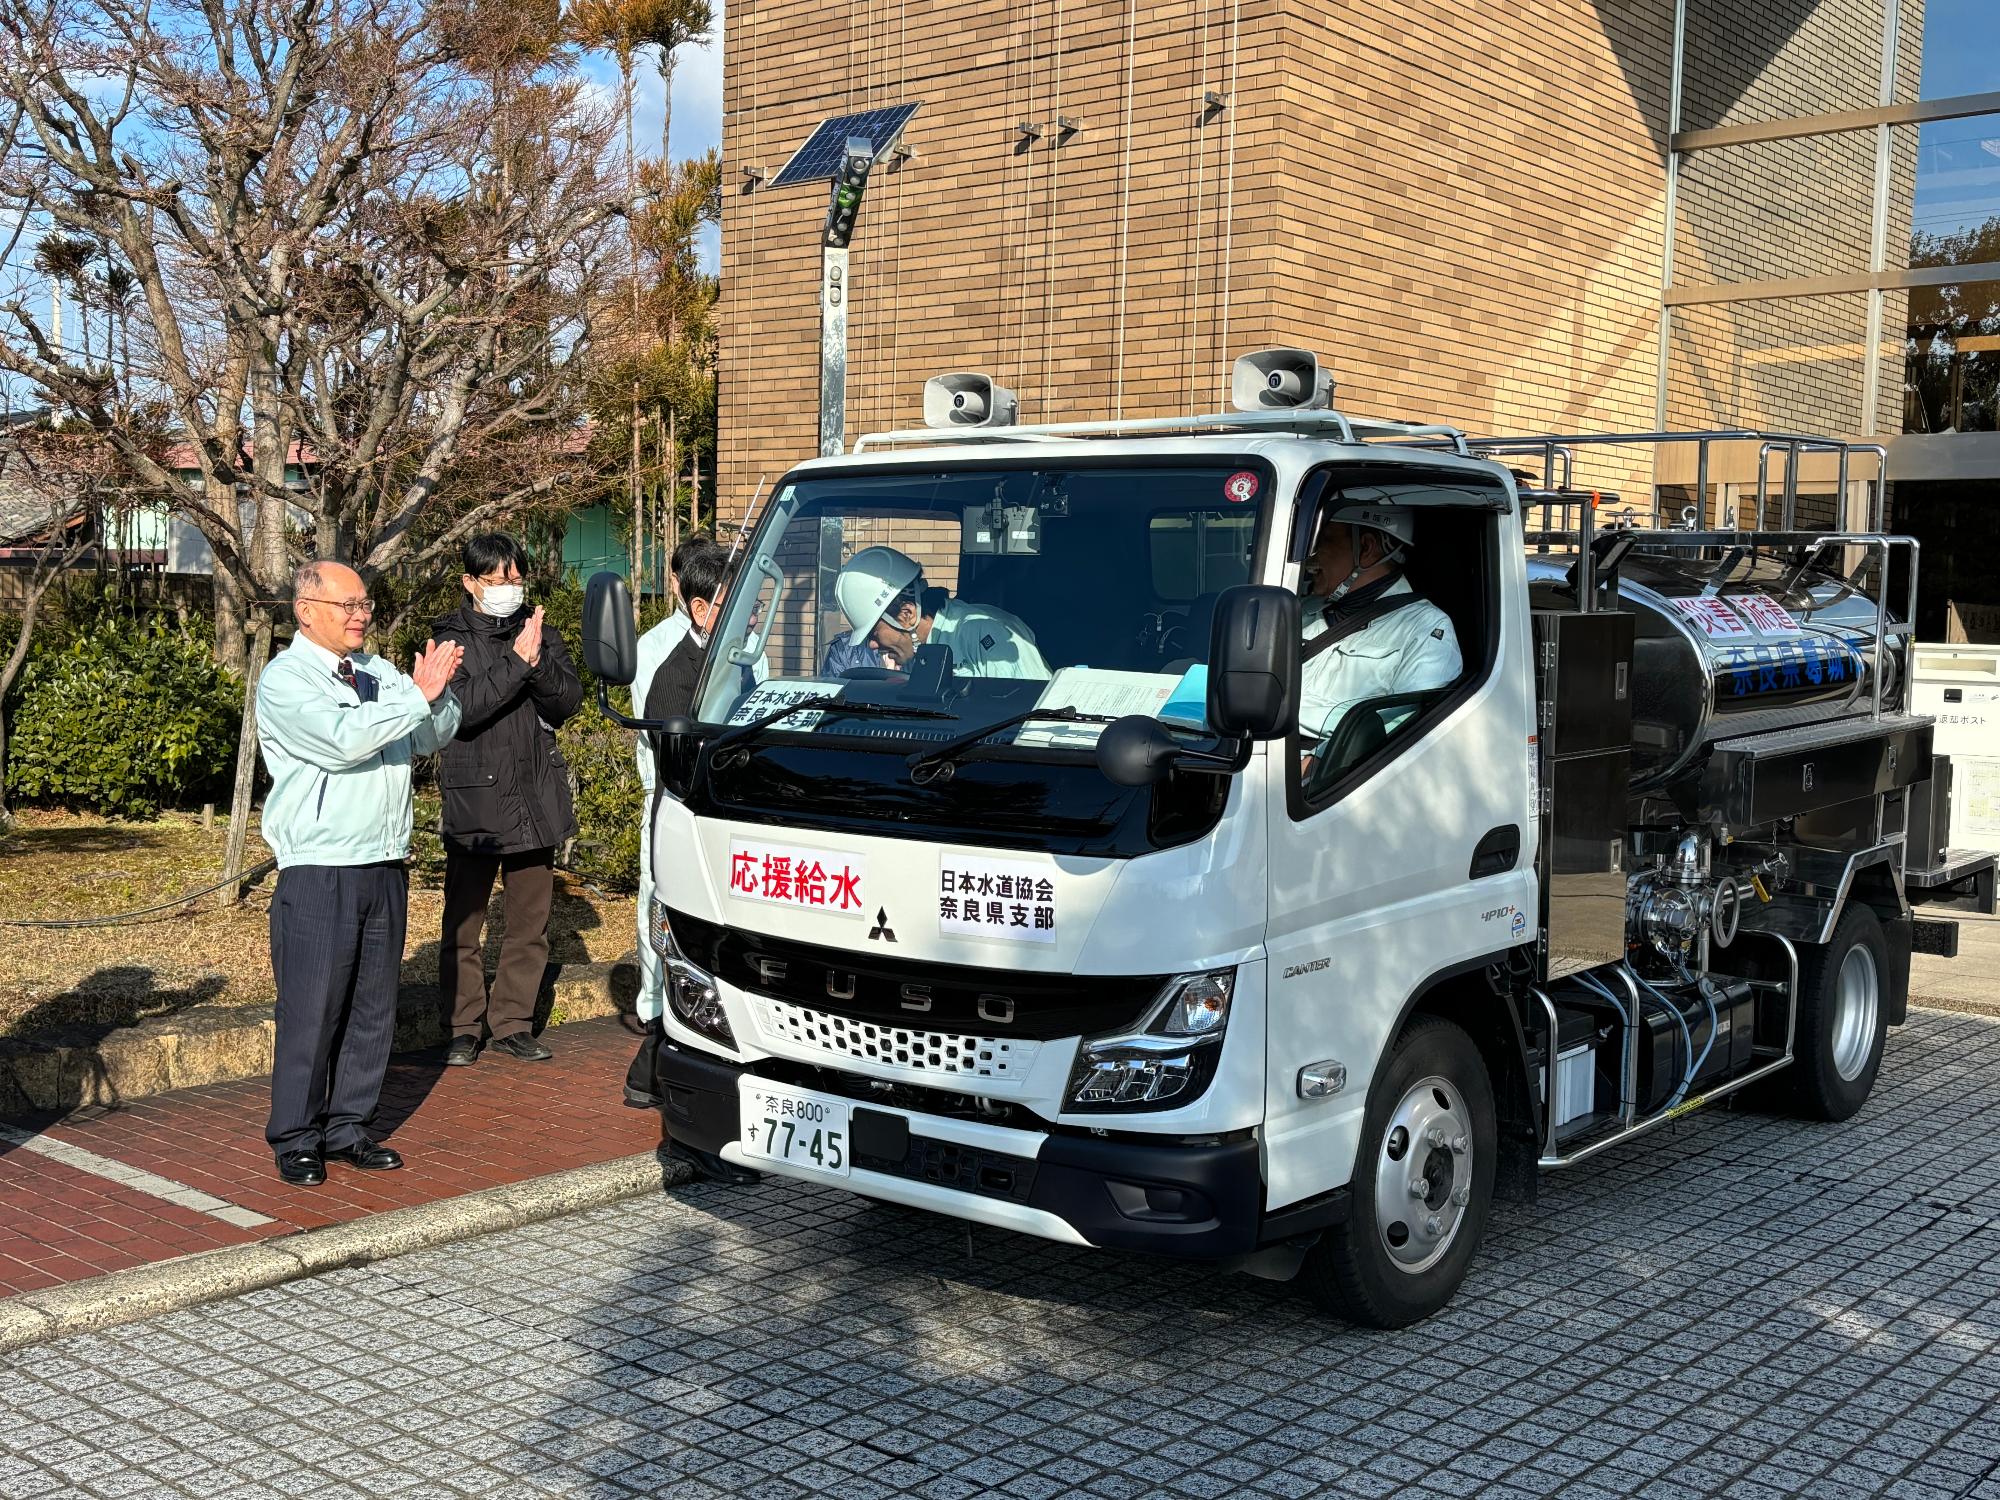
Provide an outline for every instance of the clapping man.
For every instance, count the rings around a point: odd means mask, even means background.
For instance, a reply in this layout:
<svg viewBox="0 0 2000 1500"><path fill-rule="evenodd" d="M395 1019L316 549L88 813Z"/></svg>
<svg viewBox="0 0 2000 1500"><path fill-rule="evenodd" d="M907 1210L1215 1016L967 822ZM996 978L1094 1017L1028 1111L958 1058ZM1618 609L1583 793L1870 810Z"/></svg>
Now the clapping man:
<svg viewBox="0 0 2000 1500"><path fill-rule="evenodd" d="M436 638L461 644L465 652L452 686L464 710L457 737L440 759L446 863L440 982L452 1034L445 1061L454 1066L475 1061L484 1030L494 1050L522 1061L546 1061L553 1055L532 1033L533 1014L546 968L557 848L577 834L569 771L558 750L554 733L582 705L582 683L556 630L546 627L542 608L528 609L522 576L529 558L514 538L494 533L473 536L462 547L464 603L434 624ZM486 984L483 936L495 877L504 891L504 936L490 994Z"/></svg>
<svg viewBox="0 0 2000 1500"><path fill-rule="evenodd" d="M369 1171L400 1168L403 1158L368 1135L390 1053L407 916L407 857L412 821L412 758L437 751L455 734L461 711L447 688L461 654L457 645L428 643L408 676L361 649L373 608L360 576L338 563L314 562L299 569L293 581L298 634L258 677L254 713L271 782L261 827L281 869L270 909L270 943L277 998L271 1111L266 1134L284 1180L304 1187L324 1182L327 1158Z"/></svg>

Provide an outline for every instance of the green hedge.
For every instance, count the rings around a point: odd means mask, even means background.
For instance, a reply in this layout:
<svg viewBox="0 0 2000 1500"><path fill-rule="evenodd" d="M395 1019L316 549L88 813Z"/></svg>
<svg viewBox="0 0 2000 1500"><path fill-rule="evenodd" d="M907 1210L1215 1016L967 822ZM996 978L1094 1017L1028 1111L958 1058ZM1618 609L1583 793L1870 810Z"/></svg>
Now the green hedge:
<svg viewBox="0 0 2000 1500"><path fill-rule="evenodd" d="M56 650L35 653L18 684L10 715L7 776L11 796L124 817L152 817L163 807L214 795L228 780L238 737L242 691L240 680L214 664L207 641L167 625L106 617Z"/></svg>
<svg viewBox="0 0 2000 1500"><path fill-rule="evenodd" d="M570 855L569 868L581 878L609 890L630 891L637 886L641 826L646 806L634 758L634 735L608 721L591 702L558 731L558 741L570 768L576 790L575 806L579 833Z"/></svg>

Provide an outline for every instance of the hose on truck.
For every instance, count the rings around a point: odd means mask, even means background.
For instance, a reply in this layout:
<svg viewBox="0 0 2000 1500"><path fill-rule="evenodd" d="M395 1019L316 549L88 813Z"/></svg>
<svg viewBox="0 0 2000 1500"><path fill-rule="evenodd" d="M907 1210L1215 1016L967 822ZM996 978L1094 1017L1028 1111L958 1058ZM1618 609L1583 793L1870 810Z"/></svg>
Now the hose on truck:
<svg viewBox="0 0 2000 1500"><path fill-rule="evenodd" d="M1682 1031L1689 1064L1679 1086L1664 1108L1672 1108L1683 1100L1712 1050L1720 1019L1711 995L1697 981L1697 987L1709 1009L1712 1026L1707 1042L1698 1058L1694 1054L1691 1031L1678 1007L1628 965L1620 969L1642 992L1641 1001L1649 994L1673 1017ZM1628 1028L1637 1024L1637 1018L1628 1017L1622 1002L1608 986L1587 974L1573 975L1578 982L1609 1003Z"/></svg>
<svg viewBox="0 0 2000 1500"><path fill-rule="evenodd" d="M1710 1033L1699 1057L1695 1058L1690 1030L1679 1008L1627 964L1624 971L1646 992L1672 1013L1682 1029L1690 1061L1685 1075L1679 1087L1664 1107L1670 1109L1681 1103L1712 1050L1719 1027L1719 1015L1708 987L1698 978L1692 982L1708 1007L1711 1023Z"/></svg>

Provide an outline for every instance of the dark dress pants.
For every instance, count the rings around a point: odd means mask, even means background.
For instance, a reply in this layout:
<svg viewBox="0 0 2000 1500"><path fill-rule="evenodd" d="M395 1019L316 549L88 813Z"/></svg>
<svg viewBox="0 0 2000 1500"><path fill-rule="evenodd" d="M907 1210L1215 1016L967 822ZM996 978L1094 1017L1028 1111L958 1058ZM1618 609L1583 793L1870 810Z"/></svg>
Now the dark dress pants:
<svg viewBox="0 0 2000 1500"><path fill-rule="evenodd" d="M554 891L553 848L498 855L467 853L447 845L443 924L439 966L440 986L452 1036L479 1039L483 1027L494 1041L529 1031L547 965L549 921ZM504 938L489 997L484 968L484 929L495 875L502 881Z"/></svg>
<svg viewBox="0 0 2000 1500"><path fill-rule="evenodd" d="M396 1001L407 919L407 872L401 861L363 866L293 866L280 873L270 909L270 942L277 993L272 1102L266 1137L276 1153L347 1147L363 1137L376 1108L394 1035Z"/></svg>

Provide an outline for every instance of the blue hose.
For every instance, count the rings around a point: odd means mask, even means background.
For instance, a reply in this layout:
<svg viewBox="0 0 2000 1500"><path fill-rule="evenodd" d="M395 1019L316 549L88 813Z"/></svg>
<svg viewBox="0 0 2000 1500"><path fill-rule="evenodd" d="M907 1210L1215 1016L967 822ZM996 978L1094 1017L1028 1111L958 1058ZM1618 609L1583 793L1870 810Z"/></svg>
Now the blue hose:
<svg viewBox="0 0 2000 1500"><path fill-rule="evenodd" d="M1670 1109L1684 1099L1693 1080L1712 1050L1719 1024L1719 1017L1712 998L1697 982L1697 989L1707 1003L1711 1019L1711 1028L1707 1042L1699 1058L1695 1058L1690 1029L1678 1007L1641 976L1628 968L1627 972L1645 992L1660 1002L1674 1017L1682 1029L1690 1063L1682 1083L1664 1107Z"/></svg>
<svg viewBox="0 0 2000 1500"><path fill-rule="evenodd" d="M1586 973L1579 973L1572 977L1610 1003L1618 1015L1622 1024L1629 1026L1631 1022L1621 1001L1610 988Z"/></svg>

